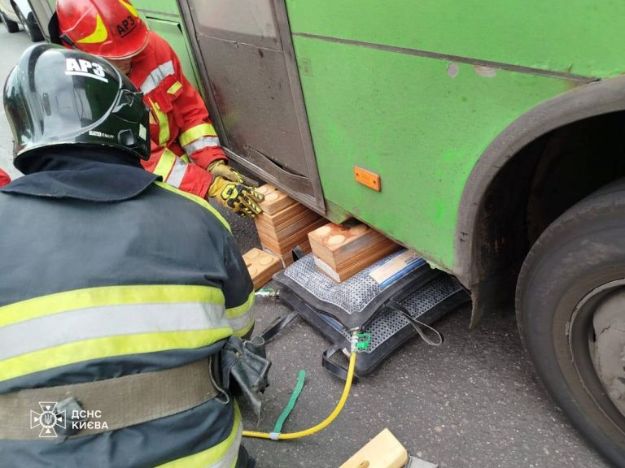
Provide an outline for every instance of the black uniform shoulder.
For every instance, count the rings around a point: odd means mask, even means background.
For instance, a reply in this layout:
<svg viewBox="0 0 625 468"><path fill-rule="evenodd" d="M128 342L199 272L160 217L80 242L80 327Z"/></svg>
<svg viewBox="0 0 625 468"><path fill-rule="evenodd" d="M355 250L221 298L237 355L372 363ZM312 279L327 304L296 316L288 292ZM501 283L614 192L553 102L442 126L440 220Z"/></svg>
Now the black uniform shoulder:
<svg viewBox="0 0 625 468"><path fill-rule="evenodd" d="M187 210L196 214L205 220L209 220L226 233L230 233L231 229L228 223L222 215L204 199L198 196L179 190L168 184L159 181L155 181L150 189L154 196L168 200L171 204L171 208L178 207L183 210Z"/></svg>

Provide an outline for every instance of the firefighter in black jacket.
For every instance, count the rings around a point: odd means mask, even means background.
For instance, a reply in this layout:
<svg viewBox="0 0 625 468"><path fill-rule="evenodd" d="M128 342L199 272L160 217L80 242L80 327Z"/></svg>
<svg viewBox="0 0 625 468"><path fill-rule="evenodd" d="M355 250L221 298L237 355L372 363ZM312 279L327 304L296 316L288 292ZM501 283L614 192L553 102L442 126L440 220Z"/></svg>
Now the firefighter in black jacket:
<svg viewBox="0 0 625 468"><path fill-rule="evenodd" d="M240 446L241 420L235 402L222 388L218 356L229 343L252 330L252 283L227 224L203 199L176 190L142 169L139 161L149 156L148 114L140 95L129 81L104 60L77 51L38 44L26 51L9 77L4 90L4 105L15 139L15 166L26 174L0 190L0 466L155 466L174 462L184 466L247 466L247 456Z"/></svg>

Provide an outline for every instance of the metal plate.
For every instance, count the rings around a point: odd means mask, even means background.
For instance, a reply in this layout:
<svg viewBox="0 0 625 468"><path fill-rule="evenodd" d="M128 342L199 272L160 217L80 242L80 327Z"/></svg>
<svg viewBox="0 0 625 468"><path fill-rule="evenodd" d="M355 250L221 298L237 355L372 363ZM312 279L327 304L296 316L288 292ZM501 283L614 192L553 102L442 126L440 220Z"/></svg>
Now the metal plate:
<svg viewBox="0 0 625 468"><path fill-rule="evenodd" d="M267 156L288 171L304 176L308 169L304 158L294 156L293 150L301 151L301 140L291 96L282 52L249 45L219 40L200 35L198 39L211 81L213 91L220 110L220 114L227 131L230 148L239 155L245 155L249 147Z"/></svg>
<svg viewBox="0 0 625 468"><path fill-rule="evenodd" d="M205 2L201 0L179 0L181 11L193 46L206 95L210 102L212 114L229 155L259 177L274 183L286 191L294 198L318 212L325 215L325 207L293 49L284 0L243 0L235 2L224 0Z"/></svg>

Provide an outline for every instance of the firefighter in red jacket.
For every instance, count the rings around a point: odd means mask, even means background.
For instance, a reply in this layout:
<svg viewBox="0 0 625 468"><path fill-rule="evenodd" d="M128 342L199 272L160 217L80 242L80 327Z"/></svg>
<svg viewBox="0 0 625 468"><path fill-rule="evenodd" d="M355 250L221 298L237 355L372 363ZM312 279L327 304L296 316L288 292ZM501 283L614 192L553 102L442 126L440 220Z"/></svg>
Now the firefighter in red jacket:
<svg viewBox="0 0 625 468"><path fill-rule="evenodd" d="M0 170L0 187L6 185L11 182L10 176L5 172L1 169Z"/></svg>
<svg viewBox="0 0 625 468"><path fill-rule="evenodd" d="M106 58L129 77L133 84L143 92L145 102L150 109L150 134L152 142L151 158L143 164L145 169L162 177L164 181L182 190L204 198L211 197L239 214L253 216L262 212L258 203L263 200L263 195L243 183L242 177L228 165L227 159L202 98L184 76L178 57L166 41L155 33L149 30L129 0L58 0L51 25L52 39L66 46L76 48L88 53Z"/></svg>

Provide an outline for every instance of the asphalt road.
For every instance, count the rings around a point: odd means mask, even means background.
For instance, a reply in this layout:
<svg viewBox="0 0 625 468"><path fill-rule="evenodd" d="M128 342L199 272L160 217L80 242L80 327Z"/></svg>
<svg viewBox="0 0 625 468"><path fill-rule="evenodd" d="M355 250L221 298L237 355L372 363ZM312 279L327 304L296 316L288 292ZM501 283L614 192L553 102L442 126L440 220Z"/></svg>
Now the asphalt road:
<svg viewBox="0 0 625 468"><path fill-rule="evenodd" d="M388 427L413 454L446 467L602 467L607 465L585 443L544 393L521 346L512 311L493 311L476 331L468 331L469 308L453 312L436 326L445 336L445 343L439 348L432 348L415 339L390 359L377 371L354 388L346 408L335 423L323 433L308 439L279 443L246 439L245 444L258 461L259 467L337 467L383 428ZM343 385L327 375L320 365L320 354L329 345L308 326L300 322L293 325L268 347L273 363L270 387L267 391L263 416L259 422L244 408L246 428L270 429L288 399L299 368L307 371L307 383L296 407L284 430L295 430L308 427L324 418L333 409ZM30 43L24 33L10 34L0 25L3 58L0 62L0 81L4 80L19 55ZM11 139L4 113L0 109L0 166L17 175L10 163ZM257 329L261 330L276 316L286 312L285 307L265 299L256 304ZM259 243L252 224L230 217L242 252Z"/></svg>

